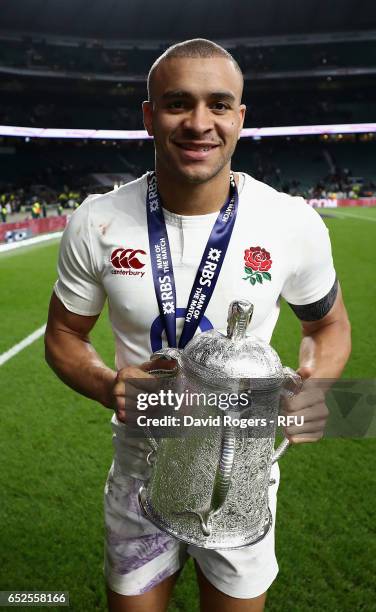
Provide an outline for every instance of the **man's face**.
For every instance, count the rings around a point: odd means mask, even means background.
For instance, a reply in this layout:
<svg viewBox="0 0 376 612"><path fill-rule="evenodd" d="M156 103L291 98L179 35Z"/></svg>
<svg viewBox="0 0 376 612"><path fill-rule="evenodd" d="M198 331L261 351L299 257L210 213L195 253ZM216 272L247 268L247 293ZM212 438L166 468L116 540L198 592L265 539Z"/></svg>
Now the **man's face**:
<svg viewBox="0 0 376 612"><path fill-rule="evenodd" d="M152 101L143 103L144 123L149 135L154 136L157 168L161 172L190 183L202 183L208 181L228 166L240 135L244 120L245 106L241 104L242 78L231 61L220 56L210 58L176 58L162 61L154 75L151 95Z"/></svg>

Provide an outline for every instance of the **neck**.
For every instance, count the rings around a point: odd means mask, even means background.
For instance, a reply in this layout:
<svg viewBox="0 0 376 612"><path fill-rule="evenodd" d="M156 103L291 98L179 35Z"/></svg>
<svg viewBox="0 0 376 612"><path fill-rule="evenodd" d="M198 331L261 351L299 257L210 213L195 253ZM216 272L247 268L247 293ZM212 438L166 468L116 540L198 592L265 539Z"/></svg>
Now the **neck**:
<svg viewBox="0 0 376 612"><path fill-rule="evenodd" d="M230 183L230 168L226 167L216 176L204 183L197 184L185 183L178 179L167 175L156 168L158 190L161 196L164 208L173 213L190 216L208 214L220 210L229 195ZM238 183L238 176L234 173L236 185Z"/></svg>

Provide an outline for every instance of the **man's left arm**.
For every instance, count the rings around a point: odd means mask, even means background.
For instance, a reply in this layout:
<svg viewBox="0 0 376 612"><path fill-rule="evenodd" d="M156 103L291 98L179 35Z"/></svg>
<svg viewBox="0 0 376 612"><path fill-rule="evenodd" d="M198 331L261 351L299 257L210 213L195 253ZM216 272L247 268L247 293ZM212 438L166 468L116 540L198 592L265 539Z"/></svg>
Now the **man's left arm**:
<svg viewBox="0 0 376 612"><path fill-rule="evenodd" d="M285 401L285 414L304 418L304 424L300 426L293 425L285 428L285 434L292 443L313 442L322 438L328 414L328 410L325 401L325 391L329 389L333 380L339 378L348 360L351 350L351 329L345 306L343 302L341 290L338 285L338 291L334 302L328 313L319 320L311 321L301 320L302 332L303 336L300 347L298 372L304 380L302 390L297 396Z"/></svg>

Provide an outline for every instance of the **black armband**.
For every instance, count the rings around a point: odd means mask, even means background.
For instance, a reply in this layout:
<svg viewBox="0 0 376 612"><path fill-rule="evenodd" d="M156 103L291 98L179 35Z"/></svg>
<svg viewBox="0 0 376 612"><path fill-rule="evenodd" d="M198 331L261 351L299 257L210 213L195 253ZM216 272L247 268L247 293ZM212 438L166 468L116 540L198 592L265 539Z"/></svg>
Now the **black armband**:
<svg viewBox="0 0 376 612"><path fill-rule="evenodd" d="M329 312L333 305L338 292L338 281L336 278L334 283L328 294L319 300L313 303L304 305L296 305L288 303L298 318L304 321L316 321L321 319Z"/></svg>

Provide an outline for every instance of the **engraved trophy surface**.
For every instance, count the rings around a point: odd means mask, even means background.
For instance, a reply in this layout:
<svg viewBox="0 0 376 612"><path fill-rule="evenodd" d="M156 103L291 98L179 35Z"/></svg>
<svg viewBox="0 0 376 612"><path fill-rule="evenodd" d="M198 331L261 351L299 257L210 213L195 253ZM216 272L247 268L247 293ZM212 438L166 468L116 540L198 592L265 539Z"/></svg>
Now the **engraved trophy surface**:
<svg viewBox="0 0 376 612"><path fill-rule="evenodd" d="M301 378L289 368L283 368L278 355L270 345L246 334L253 311L253 304L244 300L231 302L226 336L213 329L194 336L183 350L168 348L157 352L151 358L164 357L177 360L177 372L168 383L181 393L210 395L232 394L248 399L245 403L221 410L219 400L213 405L204 404L182 406L180 413L184 416L190 415L195 419L216 419L221 425L202 428L189 427L189 434L156 440L150 434L148 438L152 448L148 461L153 466L150 479L139 491L139 502L146 516L161 529L181 540L201 547L215 549L230 549L256 543L267 534L271 526L271 515L268 505L268 493L271 466L289 446L286 440L274 451L275 436L281 393L293 393L286 390L287 385L298 391L301 385ZM241 427L235 425L240 419L263 420L267 426Z"/></svg>

